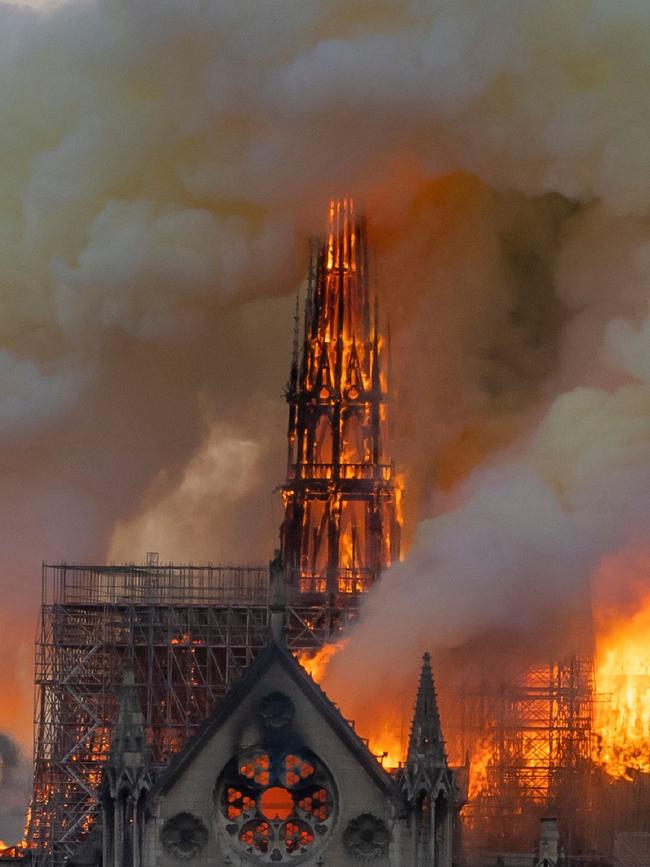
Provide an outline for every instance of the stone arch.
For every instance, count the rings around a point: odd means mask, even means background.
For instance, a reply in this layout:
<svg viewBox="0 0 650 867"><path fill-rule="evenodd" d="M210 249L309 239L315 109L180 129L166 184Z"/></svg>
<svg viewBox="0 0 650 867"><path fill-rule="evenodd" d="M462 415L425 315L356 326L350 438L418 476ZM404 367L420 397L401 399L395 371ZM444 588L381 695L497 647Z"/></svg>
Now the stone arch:
<svg viewBox="0 0 650 867"><path fill-rule="evenodd" d="M450 819L449 801L445 792L441 790L436 797L434 804L433 829L434 859L434 867L447 867L449 860L449 853L450 839L449 835Z"/></svg>
<svg viewBox="0 0 650 867"><path fill-rule="evenodd" d="M432 834L432 806L430 792L423 788L418 791L415 797L415 810L414 819L415 825L414 829L415 833L415 863L418 865L427 865L431 863Z"/></svg>

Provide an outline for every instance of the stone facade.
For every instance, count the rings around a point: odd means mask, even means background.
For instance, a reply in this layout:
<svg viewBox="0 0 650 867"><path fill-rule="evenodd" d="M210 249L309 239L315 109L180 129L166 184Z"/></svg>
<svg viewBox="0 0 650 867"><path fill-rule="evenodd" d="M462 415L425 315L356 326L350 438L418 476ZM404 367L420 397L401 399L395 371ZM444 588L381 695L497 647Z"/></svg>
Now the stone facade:
<svg viewBox="0 0 650 867"><path fill-rule="evenodd" d="M271 864L299 864L305 867L345 867L362 864L386 867L452 867L452 822L458 805L454 776L447 766L429 660L425 655L405 768L388 773L332 703L282 644L273 641L220 703L202 729L155 779L152 775L131 673L127 671L102 791L103 821L102 867L237 867Z"/></svg>

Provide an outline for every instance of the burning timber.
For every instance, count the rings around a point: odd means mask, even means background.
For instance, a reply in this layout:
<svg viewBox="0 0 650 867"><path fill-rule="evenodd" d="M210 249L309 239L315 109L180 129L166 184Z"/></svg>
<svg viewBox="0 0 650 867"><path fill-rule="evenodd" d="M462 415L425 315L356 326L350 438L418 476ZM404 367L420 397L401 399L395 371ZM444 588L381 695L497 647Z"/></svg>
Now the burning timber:
<svg viewBox="0 0 650 867"><path fill-rule="evenodd" d="M317 597L328 596L340 611L356 603L359 594L367 591L391 563L399 559L401 522L398 514L401 491L395 476L395 468L385 452L388 393L385 339L380 328L378 298L369 281L366 224L355 218L352 200L330 203L327 243L312 247L304 319L303 352L298 351L298 316L289 384L286 393L289 409L287 481L282 487L285 515L281 530L281 552L290 587L297 587L301 594Z"/></svg>

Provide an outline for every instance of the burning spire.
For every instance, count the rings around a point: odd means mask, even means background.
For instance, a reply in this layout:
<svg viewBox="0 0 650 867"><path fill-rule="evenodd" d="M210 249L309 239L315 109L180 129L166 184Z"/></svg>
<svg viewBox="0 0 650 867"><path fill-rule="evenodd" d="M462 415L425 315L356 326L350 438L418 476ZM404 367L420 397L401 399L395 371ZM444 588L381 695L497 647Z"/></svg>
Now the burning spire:
<svg viewBox="0 0 650 867"><path fill-rule="evenodd" d="M312 241L302 343L300 350L297 328L290 377L286 393L289 409L287 481L282 486L285 512L281 533L281 553L291 588L300 594L329 598L335 608L352 605L399 555L400 526L397 514L394 466L385 453L384 431L387 414L387 384L384 366L384 338L380 330L378 300L368 277L368 248L365 222L356 217L352 199L330 200L327 237L320 244Z"/></svg>

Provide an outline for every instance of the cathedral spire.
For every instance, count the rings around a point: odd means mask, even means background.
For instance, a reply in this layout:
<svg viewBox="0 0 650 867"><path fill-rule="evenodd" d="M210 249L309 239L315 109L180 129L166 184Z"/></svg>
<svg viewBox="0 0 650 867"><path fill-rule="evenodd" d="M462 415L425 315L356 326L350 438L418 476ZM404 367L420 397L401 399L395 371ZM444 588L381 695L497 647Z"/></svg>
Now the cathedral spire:
<svg viewBox="0 0 650 867"><path fill-rule="evenodd" d="M366 221L356 216L352 199L330 200L326 238L311 246L303 329L304 341L301 353L296 354L296 339L286 397L289 407L287 477L282 487L284 515L281 531L281 557L286 570L288 593L314 605L324 598L329 598L328 630L337 631L350 620L362 597L399 556L400 530L398 484L385 442L388 400L384 367L386 342L379 330L377 293L368 273Z"/></svg>
<svg viewBox="0 0 650 867"><path fill-rule="evenodd" d="M436 694L430 662L432 658L428 652L424 654L413 720L411 729L407 761L407 765L414 766L424 763L434 767L446 767L446 758Z"/></svg>

